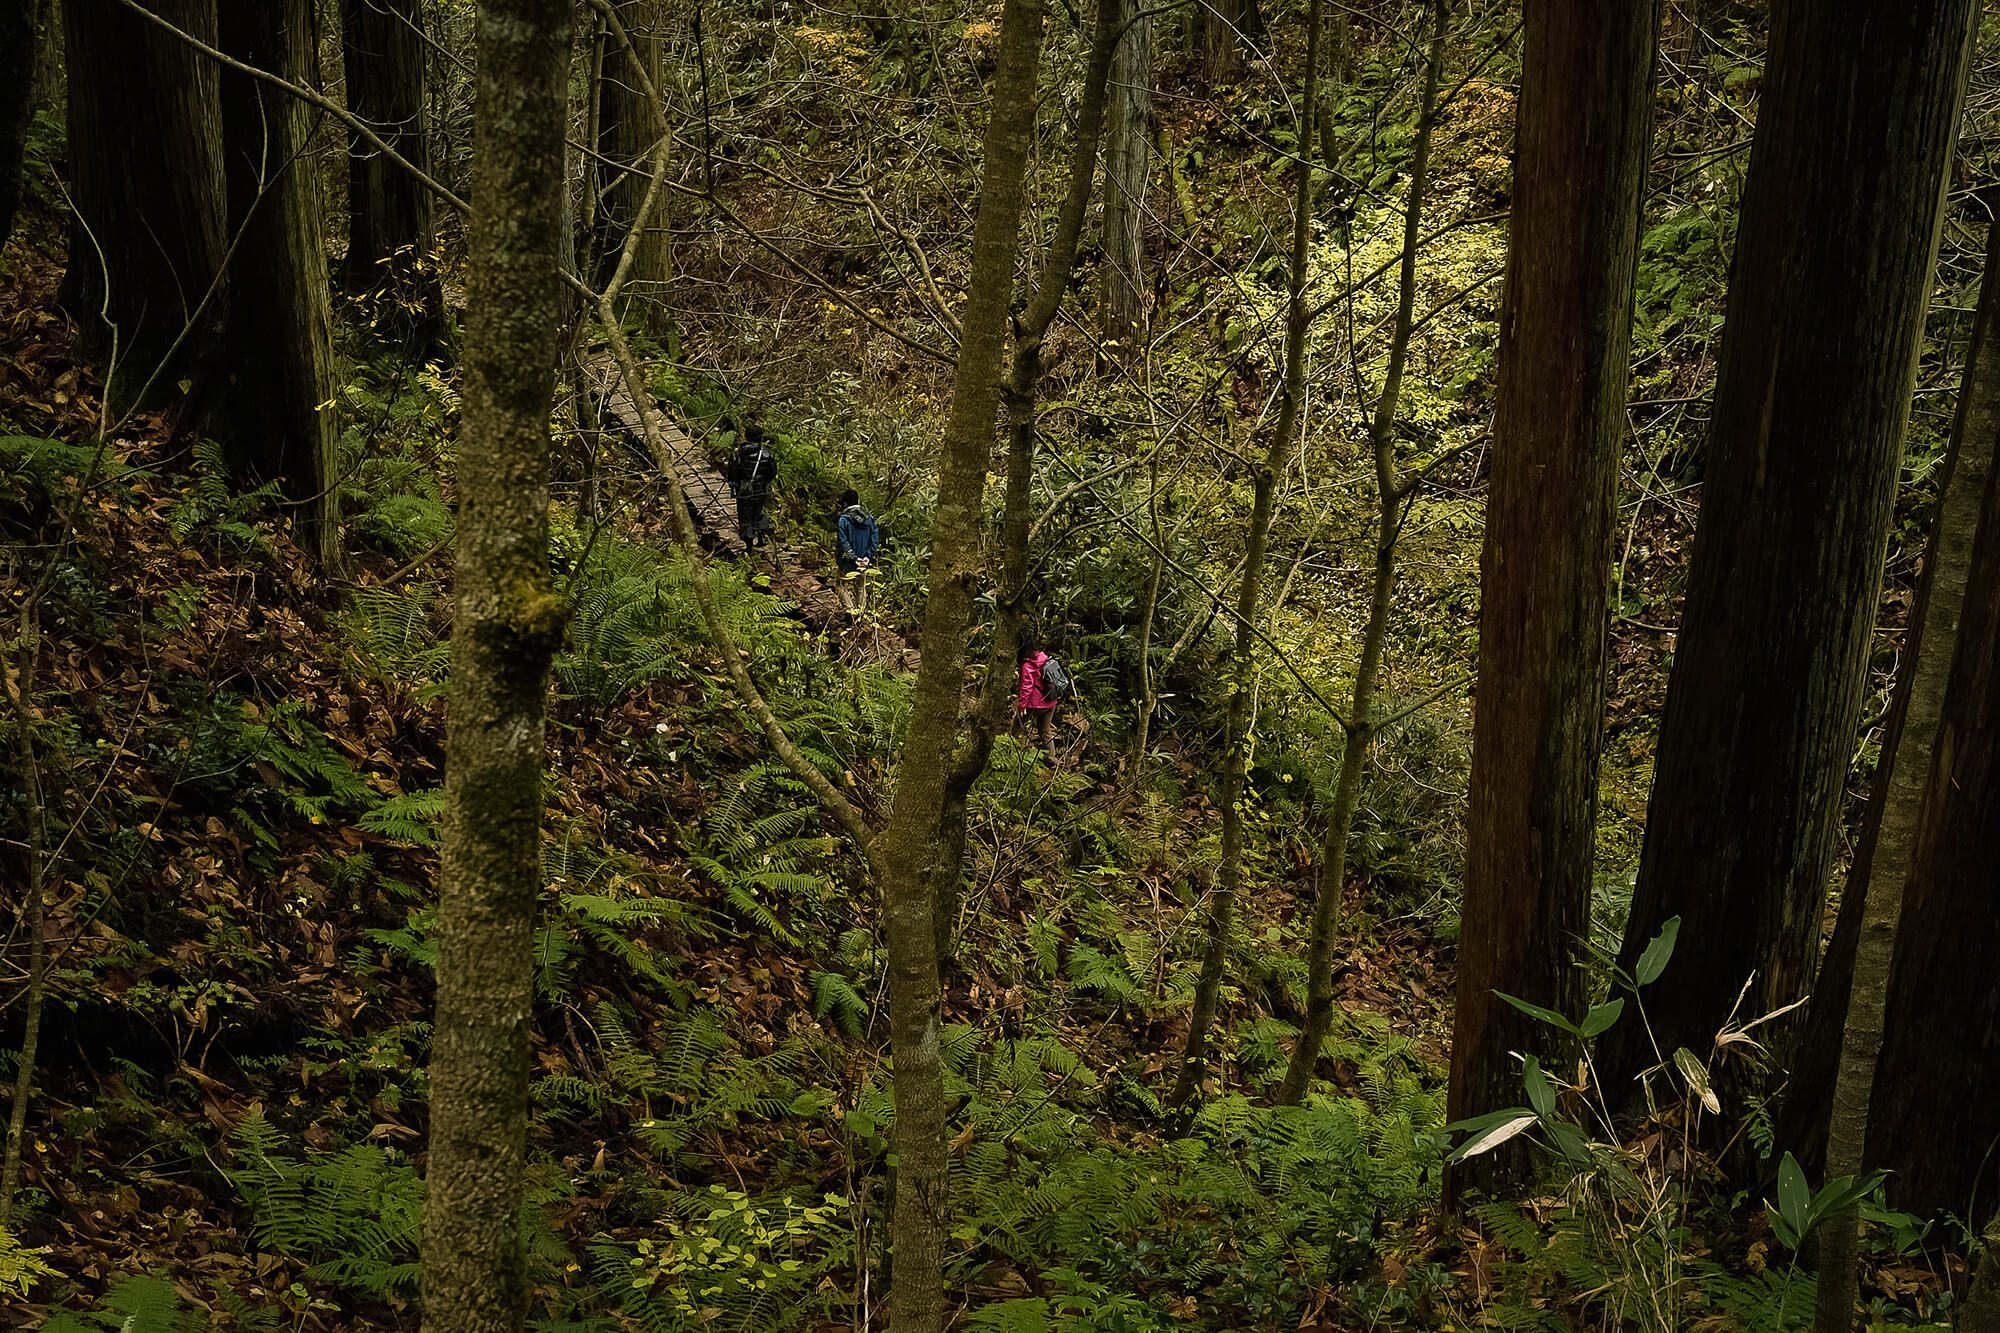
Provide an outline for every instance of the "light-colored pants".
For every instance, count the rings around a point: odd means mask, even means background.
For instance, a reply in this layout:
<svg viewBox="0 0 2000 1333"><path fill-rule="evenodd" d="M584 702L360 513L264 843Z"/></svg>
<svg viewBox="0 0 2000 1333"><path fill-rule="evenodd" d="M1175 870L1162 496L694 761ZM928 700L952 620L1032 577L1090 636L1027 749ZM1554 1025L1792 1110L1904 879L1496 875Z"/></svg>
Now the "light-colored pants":
<svg viewBox="0 0 2000 1333"><path fill-rule="evenodd" d="M869 594L867 571L840 560L838 578L835 585L836 594L844 608L853 611L866 611Z"/></svg>

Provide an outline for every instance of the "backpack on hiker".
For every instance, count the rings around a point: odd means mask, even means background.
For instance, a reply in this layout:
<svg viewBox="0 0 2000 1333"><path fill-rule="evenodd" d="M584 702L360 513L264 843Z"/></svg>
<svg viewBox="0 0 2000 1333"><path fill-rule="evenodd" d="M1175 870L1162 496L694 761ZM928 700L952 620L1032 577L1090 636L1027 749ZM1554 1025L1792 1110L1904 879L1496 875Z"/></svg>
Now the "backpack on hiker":
<svg viewBox="0 0 2000 1333"><path fill-rule="evenodd" d="M1045 699L1060 700L1069 698L1074 690L1073 681L1060 662L1053 655L1046 655L1039 669L1039 689Z"/></svg>
<svg viewBox="0 0 2000 1333"><path fill-rule="evenodd" d="M753 498L765 495L775 477L776 467L775 456L768 444L758 441L747 441L739 447L731 465L729 479L738 498Z"/></svg>

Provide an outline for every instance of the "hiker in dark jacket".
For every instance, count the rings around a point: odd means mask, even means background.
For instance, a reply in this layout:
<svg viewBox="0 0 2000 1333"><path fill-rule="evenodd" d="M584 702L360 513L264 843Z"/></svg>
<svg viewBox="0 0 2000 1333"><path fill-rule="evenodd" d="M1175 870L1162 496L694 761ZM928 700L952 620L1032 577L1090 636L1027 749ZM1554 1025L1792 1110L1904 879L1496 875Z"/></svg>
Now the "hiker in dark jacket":
<svg viewBox="0 0 2000 1333"><path fill-rule="evenodd" d="M726 477L736 501L739 535L747 551L771 539L772 526L763 511L777 470L775 456L760 427L750 426L744 431L740 442L728 465Z"/></svg>
<svg viewBox="0 0 2000 1333"><path fill-rule="evenodd" d="M849 488L841 494L836 537L836 559L840 576L835 588L843 606L851 612L866 611L868 599L869 570L873 559L880 547L880 533L878 521L861 506L857 492Z"/></svg>

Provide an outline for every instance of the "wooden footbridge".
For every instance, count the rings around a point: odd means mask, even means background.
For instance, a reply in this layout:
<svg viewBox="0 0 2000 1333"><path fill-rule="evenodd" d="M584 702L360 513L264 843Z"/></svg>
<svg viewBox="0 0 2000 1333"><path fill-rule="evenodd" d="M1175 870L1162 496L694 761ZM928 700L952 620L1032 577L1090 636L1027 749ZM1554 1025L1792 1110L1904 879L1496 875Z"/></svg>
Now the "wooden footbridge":
<svg viewBox="0 0 2000 1333"><path fill-rule="evenodd" d="M689 437L664 404L658 404L654 419L663 445L657 452L651 448L638 410L609 350L596 349L585 365L601 423L660 470L676 477L705 551L731 561L752 557L737 533L734 498L726 481L703 444ZM811 550L780 532L765 549L771 593L791 603L799 620L837 646L842 660L874 664L900 671L915 671L919 651L876 617L849 615L825 575L806 565L831 566L831 534L814 534Z"/></svg>

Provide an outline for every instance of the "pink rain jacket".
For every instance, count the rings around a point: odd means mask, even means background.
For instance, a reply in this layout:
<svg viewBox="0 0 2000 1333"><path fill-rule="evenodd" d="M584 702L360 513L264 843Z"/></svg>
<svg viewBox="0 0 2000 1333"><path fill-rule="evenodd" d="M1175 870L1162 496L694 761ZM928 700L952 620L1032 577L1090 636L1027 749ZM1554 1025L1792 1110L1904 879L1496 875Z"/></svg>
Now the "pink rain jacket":
<svg viewBox="0 0 2000 1333"><path fill-rule="evenodd" d="M1048 656L1045 652L1038 651L1021 663L1017 711L1024 709L1047 709L1055 707L1057 701L1043 696L1040 686L1040 668Z"/></svg>

